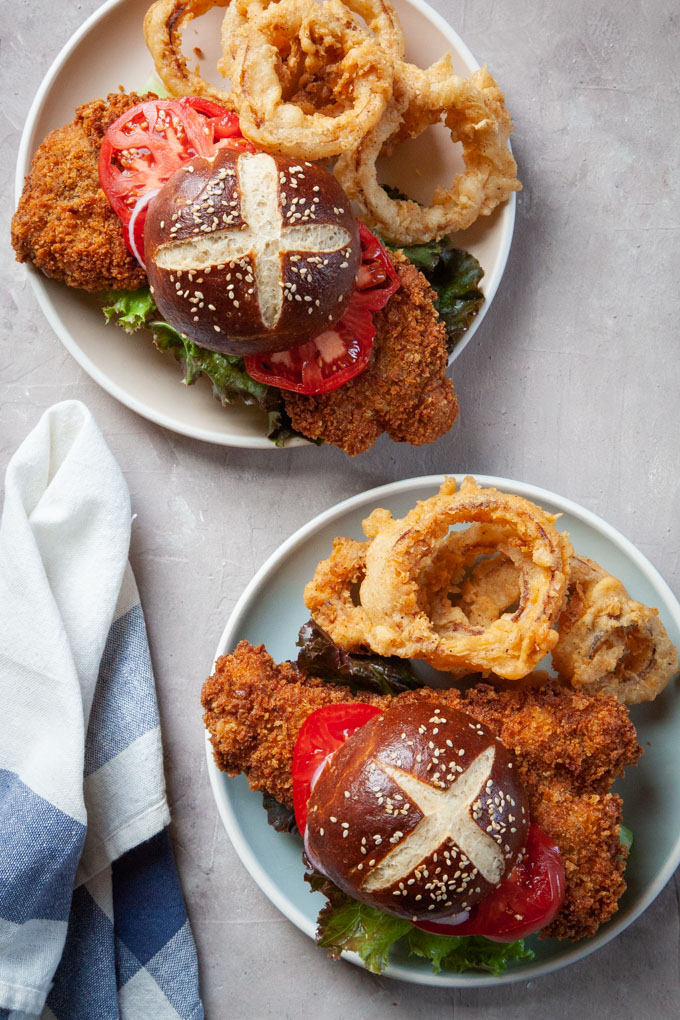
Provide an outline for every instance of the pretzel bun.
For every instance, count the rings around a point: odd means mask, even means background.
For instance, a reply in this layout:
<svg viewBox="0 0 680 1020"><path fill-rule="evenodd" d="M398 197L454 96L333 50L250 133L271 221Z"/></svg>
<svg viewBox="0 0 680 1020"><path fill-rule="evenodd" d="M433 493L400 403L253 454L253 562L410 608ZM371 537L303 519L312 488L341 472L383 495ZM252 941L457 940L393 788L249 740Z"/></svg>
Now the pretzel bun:
<svg viewBox="0 0 680 1020"><path fill-rule="evenodd" d="M251 153L220 149L214 157L196 157L177 171L150 204L145 227L145 256L150 284L158 308L171 325L203 347L238 355L288 349L319 335L342 317L355 286L361 255L357 224L346 196L331 173L318 165L263 153Z"/></svg>
<svg viewBox="0 0 680 1020"><path fill-rule="evenodd" d="M528 801L511 756L487 728L462 712L427 703L399 705L372 719L345 742L323 769L309 800L306 847L309 860L345 892L388 913L413 920L432 919L464 912L483 899L510 874L525 846L529 823Z"/></svg>

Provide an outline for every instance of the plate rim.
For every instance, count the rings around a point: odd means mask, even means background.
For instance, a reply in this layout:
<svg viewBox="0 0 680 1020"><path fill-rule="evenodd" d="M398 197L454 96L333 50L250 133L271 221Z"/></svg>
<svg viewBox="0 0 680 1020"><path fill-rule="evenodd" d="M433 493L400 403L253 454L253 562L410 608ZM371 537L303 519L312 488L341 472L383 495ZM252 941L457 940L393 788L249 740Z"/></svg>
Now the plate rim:
<svg viewBox="0 0 680 1020"><path fill-rule="evenodd" d="M293 437L278 448L265 436L241 436L176 420L125 390L94 363L82 349L63 322L52 303L46 278L30 263L26 268L31 289L49 326L75 361L97 385L124 406L151 422L177 434L219 446L246 449L288 449L313 445L308 439ZM67 60L89 32L115 8L129 4L133 0L105 0L66 41L50 65L31 103L22 132L17 153L14 189L15 208L20 199L36 146L34 140L35 128L47 95ZM471 327L458 343L449 357L447 371L475 335L493 302L506 269L513 237L516 212L516 192L501 207L499 217L499 254L492 276L485 275L484 302ZM424 0L399 0L418 11L444 36L449 46L477 70L480 64L455 29Z"/></svg>
<svg viewBox="0 0 680 1020"><path fill-rule="evenodd" d="M606 945L632 924L651 904L662 891L680 864L680 830L664 864L633 910L609 922L603 931L568 948L560 958L519 967L500 976L486 975L469 972L462 974L409 973L405 964L390 964L380 976L433 987L494 987L533 979L558 971L585 958ZM231 649L241 616L259 592L267 578L294 549L327 525L346 513L383 498L426 487L436 491L447 477L455 477L459 484L469 472L452 472L408 478L374 487L347 498L322 511L291 534L267 559L256 572L233 607L217 646L211 672L218 657ZM548 489L499 476L474 474L476 481L483 486L513 492L540 504L546 501L569 513L616 545L640 569L663 602L663 606L680 630L680 603L658 570L638 548L616 528L587 508ZM204 735L210 783L221 821L242 864L264 894L283 915L313 940L315 926L284 894L252 855L225 787L225 776L215 765L208 730ZM357 953L343 952L342 958L365 969Z"/></svg>

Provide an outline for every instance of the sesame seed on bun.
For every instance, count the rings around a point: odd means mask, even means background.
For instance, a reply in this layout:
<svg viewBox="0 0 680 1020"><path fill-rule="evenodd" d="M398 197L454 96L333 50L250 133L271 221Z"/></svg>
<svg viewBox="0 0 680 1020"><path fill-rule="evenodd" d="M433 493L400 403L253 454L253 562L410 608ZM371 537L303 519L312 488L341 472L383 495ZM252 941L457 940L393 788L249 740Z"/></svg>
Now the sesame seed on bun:
<svg viewBox="0 0 680 1020"><path fill-rule="evenodd" d="M343 316L354 289L361 257L357 223L344 192L332 174L321 166L274 155L219 149L214 157L197 157L176 171L150 204L145 227L145 256L149 279L156 304L169 323L202 347L238 355L284 350L306 342L326 330Z"/></svg>
<svg viewBox="0 0 680 1020"><path fill-rule="evenodd" d="M314 787L309 802L306 847L310 861L345 892L388 913L416 920L449 916L469 910L500 884L514 868L526 843L529 821L527 795L513 766L512 756L485 726L460 711L424 704L397 705L366 723L332 756Z"/></svg>

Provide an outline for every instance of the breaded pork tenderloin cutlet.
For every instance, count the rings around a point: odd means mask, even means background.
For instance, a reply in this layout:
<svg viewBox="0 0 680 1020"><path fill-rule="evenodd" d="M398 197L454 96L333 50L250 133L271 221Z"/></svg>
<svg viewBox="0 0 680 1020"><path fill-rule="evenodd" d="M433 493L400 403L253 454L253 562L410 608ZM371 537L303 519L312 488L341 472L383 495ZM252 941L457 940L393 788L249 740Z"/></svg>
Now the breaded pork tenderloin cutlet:
<svg viewBox="0 0 680 1020"><path fill-rule="evenodd" d="M71 286L94 292L109 289L137 289L146 283L145 273L127 249L123 237L121 223L100 186L98 164L101 142L108 127L128 109L148 98L157 98L151 95L112 93L105 100L99 99L78 108L72 122L50 133L35 154L12 225L12 242L18 262L32 261L46 276L60 280Z"/></svg>
<svg viewBox="0 0 680 1020"><path fill-rule="evenodd" d="M627 712L614 709L611 699L588 696L555 684L520 690L499 690L481 683L464 694L467 711L489 727L518 758L530 764L522 778L526 782L561 777L576 790L607 791L628 765L634 763L641 754L634 727Z"/></svg>
<svg viewBox="0 0 680 1020"><path fill-rule="evenodd" d="M553 780L526 784L533 819L559 846L565 870L565 899L559 912L543 934L557 938L576 940L594 935L600 925L616 912L619 899L627 887L624 878L626 851L620 846L619 829L622 818L622 802L620 796L610 793L574 793L568 784Z"/></svg>
<svg viewBox="0 0 680 1020"><path fill-rule="evenodd" d="M402 253L395 252L392 257L402 285L382 310L373 315L376 331L371 362L361 375L330 393L313 396L284 392L285 405L294 428L310 438L324 440L339 447L352 456L366 451L384 431L395 441L419 445L433 442L449 430L457 418L458 406L452 383L445 375L448 358L445 328L434 306L435 294L424 277Z"/></svg>
<svg viewBox="0 0 680 1020"><path fill-rule="evenodd" d="M216 673L205 682L202 693L206 725L210 732L216 763L220 769L233 776L245 771L252 788L270 793L279 802L292 808L293 801L291 768L293 749L301 726L311 712L326 705L354 700L346 688L299 674L290 663L276 665L262 645L256 647L241 641L234 653L218 660ZM382 707L388 699L367 693L361 700Z"/></svg>
<svg viewBox="0 0 680 1020"><path fill-rule="evenodd" d="M276 665L263 647L241 642L233 653L218 660L215 673L205 682L202 698L217 765L231 776L243 771L253 789L269 793L282 803L292 807L292 759L295 742L303 721L312 711L329 704L361 700L387 711L397 702L425 700L458 708L488 726L515 755L528 795L532 817L560 846L566 874L565 902L545 934L574 940L591 935L614 913L623 890L624 855L618 841L622 799L608 791L612 783L641 753L627 709L611 697L591 697L554 686L518 691L498 691L482 683L468 691L423 689L398 695L396 699L365 693L354 697L349 689L306 676L289 663Z"/></svg>

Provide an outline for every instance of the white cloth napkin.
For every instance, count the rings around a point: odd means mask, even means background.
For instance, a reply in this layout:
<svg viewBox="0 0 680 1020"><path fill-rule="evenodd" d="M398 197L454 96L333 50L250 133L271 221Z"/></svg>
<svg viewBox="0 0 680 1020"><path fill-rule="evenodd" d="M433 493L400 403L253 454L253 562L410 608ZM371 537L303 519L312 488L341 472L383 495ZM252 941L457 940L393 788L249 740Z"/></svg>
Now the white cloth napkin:
<svg viewBox="0 0 680 1020"><path fill-rule="evenodd" d="M39 1015L52 988L44 1016L202 1017L197 985L195 952L165 827L169 820L163 773L160 728L143 617L128 558L131 516L128 490L122 475L88 409L78 401L66 401L49 409L9 462L0 535L0 1018ZM178 955L184 983L164 978L163 967L178 968ZM135 917L142 905L147 915Z"/></svg>

